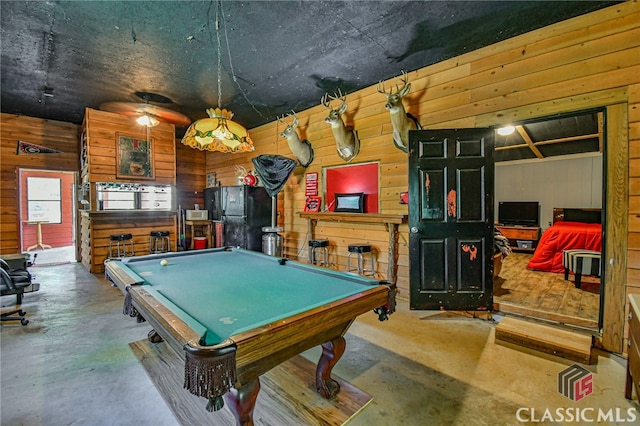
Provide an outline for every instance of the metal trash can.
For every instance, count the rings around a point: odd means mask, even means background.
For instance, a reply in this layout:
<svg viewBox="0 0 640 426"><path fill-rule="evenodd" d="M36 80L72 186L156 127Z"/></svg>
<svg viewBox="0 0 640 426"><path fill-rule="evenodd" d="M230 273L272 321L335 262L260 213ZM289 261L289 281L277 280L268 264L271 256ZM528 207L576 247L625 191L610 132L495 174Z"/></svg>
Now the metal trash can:
<svg viewBox="0 0 640 426"><path fill-rule="evenodd" d="M262 230L264 234L262 238L262 249L263 253L271 256L278 257L282 257L282 236L277 233L283 231L283 227L263 227Z"/></svg>

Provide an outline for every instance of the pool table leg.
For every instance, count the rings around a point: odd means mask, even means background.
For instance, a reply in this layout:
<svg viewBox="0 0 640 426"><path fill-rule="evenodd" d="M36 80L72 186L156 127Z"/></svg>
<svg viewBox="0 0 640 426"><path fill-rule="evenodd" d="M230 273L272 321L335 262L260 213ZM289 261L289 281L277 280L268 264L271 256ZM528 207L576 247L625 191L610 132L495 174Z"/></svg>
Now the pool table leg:
<svg viewBox="0 0 640 426"><path fill-rule="evenodd" d="M259 378L255 378L238 389L232 388L224 395L224 399L227 405L234 415L238 426L253 426L253 413L257 396L260 390L260 383Z"/></svg>
<svg viewBox="0 0 640 426"><path fill-rule="evenodd" d="M337 381L333 380L331 376L332 369L344 353L346 347L346 343L344 337L340 336L332 340L322 344L322 354L318 363L316 371L316 386L317 392L325 398L330 399L337 395L340 390L340 386Z"/></svg>

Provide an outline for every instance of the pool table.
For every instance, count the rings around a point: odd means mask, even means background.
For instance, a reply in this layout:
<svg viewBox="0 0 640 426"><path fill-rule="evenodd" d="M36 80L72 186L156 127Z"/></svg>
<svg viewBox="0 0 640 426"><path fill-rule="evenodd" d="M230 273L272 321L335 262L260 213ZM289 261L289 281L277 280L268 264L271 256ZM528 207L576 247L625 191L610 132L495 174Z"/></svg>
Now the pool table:
<svg viewBox="0 0 640 426"><path fill-rule="evenodd" d="M377 313L381 321L394 311L396 289L394 284L284 259L242 249L226 248L158 254L107 261L105 265L106 275L125 295L124 313L148 321L158 335L150 334L150 340L166 342L185 359L185 388L194 394L209 399L207 410L218 411L225 401L234 414L238 424L253 425L253 410L260 387L259 376L288 359L314 346L322 345L322 354L316 368L316 389L324 398L333 398L339 391L339 384L331 378L331 370L345 351L344 335L356 317L369 311Z"/></svg>

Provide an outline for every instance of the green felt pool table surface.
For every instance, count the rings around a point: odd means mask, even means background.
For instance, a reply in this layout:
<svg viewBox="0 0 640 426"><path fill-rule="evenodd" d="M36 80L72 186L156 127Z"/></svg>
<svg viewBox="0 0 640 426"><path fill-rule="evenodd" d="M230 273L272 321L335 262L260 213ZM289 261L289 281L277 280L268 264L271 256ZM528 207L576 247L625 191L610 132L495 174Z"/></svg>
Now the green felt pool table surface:
<svg viewBox="0 0 640 426"><path fill-rule="evenodd" d="M260 376L286 360L314 346L322 345L322 352L316 368L316 391L325 398L332 399L341 390L338 382L331 378L332 369L344 352L346 344L344 336L353 321L361 314L374 311L382 322L395 310L395 284L287 260L237 248L218 248L112 260L105 263L105 276L125 293L124 314L146 320L156 332L149 332L149 339L155 343L163 340L185 359L184 386L191 394L208 399L207 410L219 410L224 398L239 424L251 425L255 403L260 387Z"/></svg>
<svg viewBox="0 0 640 426"><path fill-rule="evenodd" d="M376 280L296 262L286 261L260 253L239 249L220 248L126 258L121 263L123 268L134 281L152 295L201 336L203 345L215 345L239 333L265 325L364 291L381 283ZM166 267L161 264L162 260L168 260Z"/></svg>

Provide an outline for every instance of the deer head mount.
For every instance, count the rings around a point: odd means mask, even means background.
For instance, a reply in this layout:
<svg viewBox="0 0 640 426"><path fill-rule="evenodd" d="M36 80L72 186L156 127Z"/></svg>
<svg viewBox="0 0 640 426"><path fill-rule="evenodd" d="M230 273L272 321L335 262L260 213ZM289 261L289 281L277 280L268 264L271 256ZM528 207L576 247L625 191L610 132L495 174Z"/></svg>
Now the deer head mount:
<svg viewBox="0 0 640 426"><path fill-rule="evenodd" d="M402 83L402 87L396 86L396 92L392 88L387 92L384 87L384 83L378 82L377 91L387 97L387 101L384 107L389 110L393 129L393 139L395 146L405 152L408 152L409 130L422 129L416 118L406 112L401 100L410 91L411 84L406 82L408 78L406 72L402 71L402 76L400 79Z"/></svg>
<svg viewBox="0 0 640 426"><path fill-rule="evenodd" d="M321 102L323 106L330 110L329 115L324 120L331 125L332 130L336 143L338 155L348 163L355 158L359 152L360 144L357 134L351 127L346 127L341 116L347 109L346 96L339 91L332 96L327 93L322 97ZM340 101L341 103L337 110L331 106L331 101Z"/></svg>
<svg viewBox="0 0 640 426"><path fill-rule="evenodd" d="M284 121L285 116L277 117L278 121L286 126L280 135L283 138L287 139L287 141L289 148L301 165L305 168L310 165L313 160L314 156L313 148L312 147L308 140L301 140L296 130L299 120L294 110L292 113L287 115L287 117L294 117L291 125Z"/></svg>

